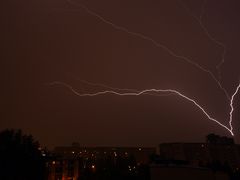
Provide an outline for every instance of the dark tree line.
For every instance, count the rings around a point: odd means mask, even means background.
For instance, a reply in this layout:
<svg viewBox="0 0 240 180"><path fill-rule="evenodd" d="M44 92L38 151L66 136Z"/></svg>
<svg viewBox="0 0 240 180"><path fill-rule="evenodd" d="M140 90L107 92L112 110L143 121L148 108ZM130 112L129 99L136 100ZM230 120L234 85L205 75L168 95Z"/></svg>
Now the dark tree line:
<svg viewBox="0 0 240 180"><path fill-rule="evenodd" d="M45 161L40 149L39 143L33 139L32 135L25 135L19 130L5 130L0 133L0 179L7 180L43 180L45 175Z"/></svg>

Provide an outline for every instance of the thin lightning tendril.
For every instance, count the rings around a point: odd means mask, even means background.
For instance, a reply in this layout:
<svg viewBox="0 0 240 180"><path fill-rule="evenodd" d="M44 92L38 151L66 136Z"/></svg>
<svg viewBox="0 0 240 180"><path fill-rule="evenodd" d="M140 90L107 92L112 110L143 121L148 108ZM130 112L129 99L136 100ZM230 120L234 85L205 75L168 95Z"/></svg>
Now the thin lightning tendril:
<svg viewBox="0 0 240 180"><path fill-rule="evenodd" d="M148 41L157 47L162 49L172 56L178 59L180 59L192 65L206 73L209 74L212 79L216 82L219 87L224 93L228 99L230 99L228 94L224 87L222 85L217 79L214 75L210 70L208 70L197 63L186 57L181 55L176 54L173 50L170 49L166 46L162 44L161 44L152 38L150 37L137 32L134 32L122 26L120 26L103 17L95 12L94 12L91 10L86 6L85 5L78 2L75 2L71 0L65 0L69 3L82 8L83 9L89 14L103 22L111 26L115 29L126 33L131 35L142 39L146 41Z"/></svg>
<svg viewBox="0 0 240 180"><path fill-rule="evenodd" d="M221 61L218 63L216 67L218 71L219 75L219 79L221 80L221 71L220 69L223 64L225 61L225 56L227 52L226 49L227 49L226 45L222 42L221 42L212 36L210 34L206 27L205 25L204 27L203 20L202 20L205 10L205 6L207 2L207 0L203 0L201 11L201 13L199 19L199 23L203 29L206 33L208 37L218 45L223 48L222 57Z"/></svg>
<svg viewBox="0 0 240 180"><path fill-rule="evenodd" d="M207 3L207 0L203 0L202 7L201 5L201 10L199 18L191 13L191 11L185 3L181 0L179 0L186 10L192 17L192 18L196 20L208 38L216 44L223 49L221 56L221 60L216 66L216 68L218 72L218 76L219 80L218 81L221 86L221 67L225 61L225 56L227 52L227 48L225 44L222 42L221 42L211 35L206 26L204 25L203 20L202 21L204 15L206 3ZM225 88L222 88L222 89L224 92L229 101L230 101L230 97Z"/></svg>
<svg viewBox="0 0 240 180"><path fill-rule="evenodd" d="M136 89L122 88L111 87L104 84L98 83L94 83L83 80L79 80L80 82L91 86L95 86L100 87L106 89L114 90L120 92L121 90L121 92L125 91L139 93L140 91ZM160 95L161 94L152 93L148 92L150 93L144 93L146 94L154 96L158 96L160 97L165 96L169 96L173 94L171 93L166 94L162 94Z"/></svg>

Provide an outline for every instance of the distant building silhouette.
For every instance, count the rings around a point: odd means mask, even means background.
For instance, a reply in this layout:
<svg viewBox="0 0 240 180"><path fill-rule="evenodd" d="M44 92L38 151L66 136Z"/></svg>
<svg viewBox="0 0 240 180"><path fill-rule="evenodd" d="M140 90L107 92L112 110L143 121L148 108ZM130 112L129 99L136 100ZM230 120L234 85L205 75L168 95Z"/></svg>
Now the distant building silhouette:
<svg viewBox="0 0 240 180"><path fill-rule="evenodd" d="M240 168L240 146L235 144L232 138L225 137L221 137L213 134L209 134L206 139L206 143L164 143L159 145L159 150L160 156L164 159L168 159L181 160L188 161L191 165L196 166L200 165L202 166L206 166L210 163L214 162L218 162L222 164L228 164L231 168L235 169Z"/></svg>
<svg viewBox="0 0 240 180"><path fill-rule="evenodd" d="M195 180L229 180L229 175L223 172L213 172L211 169L207 168L195 167L189 166L169 165L151 165L150 169L151 179L152 180L168 179L170 180L174 179Z"/></svg>
<svg viewBox="0 0 240 180"><path fill-rule="evenodd" d="M234 139L232 138L228 138L230 137L216 135L212 133L206 136L206 142L209 144L218 144L231 145L235 144L234 141Z"/></svg>
<svg viewBox="0 0 240 180"><path fill-rule="evenodd" d="M240 157L240 145L235 144L233 138L223 137L213 134L209 134L206 138L206 143L163 143L159 145L158 150L158 155L156 155L153 161L154 162L150 167L151 180L164 179L196 179L194 180L201 179L218 180L239 179Z"/></svg>
<svg viewBox="0 0 240 180"><path fill-rule="evenodd" d="M53 158L49 161L48 165L49 169L49 175L48 180L55 180L59 179L64 180L70 180L84 179L83 176L87 176L93 174L100 171L104 174L104 169L108 169L112 171L111 169L115 168L125 174L131 173L135 174L137 168L145 164L149 163L149 156L155 153L155 148L129 147L82 147L77 143L73 143L72 146L56 147L53 152ZM89 180L89 177L85 178Z"/></svg>
<svg viewBox="0 0 240 180"><path fill-rule="evenodd" d="M202 179L217 180L235 180L239 179L240 175L239 171L240 167L240 145L235 144L233 138L223 137L213 134L209 134L206 138L206 143L163 143L159 145L157 155L156 152L156 148L128 147L81 147L79 143L72 143L72 146L67 146L57 147L52 151L52 155L47 163L49 171L48 180L87 180L89 179L94 180L101 179L105 180L120 179L128 180L139 179L143 180L174 179L193 179L198 180Z"/></svg>

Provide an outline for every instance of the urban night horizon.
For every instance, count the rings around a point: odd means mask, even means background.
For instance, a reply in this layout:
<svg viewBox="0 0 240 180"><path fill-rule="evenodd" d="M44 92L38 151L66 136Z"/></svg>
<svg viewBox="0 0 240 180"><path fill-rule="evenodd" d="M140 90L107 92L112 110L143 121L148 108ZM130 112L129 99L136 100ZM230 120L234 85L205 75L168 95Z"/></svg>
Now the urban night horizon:
<svg viewBox="0 0 240 180"><path fill-rule="evenodd" d="M23 142L39 142L39 151L47 164L49 173L44 173L48 179L66 179L67 175L56 175L55 170L64 167L65 158L69 164L70 159L83 164L82 169L90 167L89 175L84 171L84 176L79 175L80 170L69 174L69 178L88 179L107 178L96 164L100 163L103 171L108 161L106 154L110 154L113 168L108 178L115 178L115 170L127 179L153 179L163 177L164 172L159 173L159 167L166 163L190 167L195 167L195 158L198 159L197 167L206 168L203 177L219 177L215 172L220 172L222 178L234 179L240 177L237 174L240 167L240 105L240 60L239 50L240 34L239 12L240 4L237 0L228 1L190 0L157 1L135 0L114 1L106 0L99 1L87 0L12 0L1 2L0 8L1 38L1 95L0 149L5 149L6 137L16 137ZM174 154L174 148L180 148L185 157ZM239 152L234 158L223 154ZM190 153L197 153L199 157L190 157ZM215 165L218 160L223 165ZM121 159L118 165L117 156ZM215 158L212 153L219 154ZM80 165L72 165L80 169ZM229 153L226 147L231 147ZM98 153L102 155L100 161ZM132 159L131 152L136 160ZM207 148L203 153L202 148Z"/></svg>

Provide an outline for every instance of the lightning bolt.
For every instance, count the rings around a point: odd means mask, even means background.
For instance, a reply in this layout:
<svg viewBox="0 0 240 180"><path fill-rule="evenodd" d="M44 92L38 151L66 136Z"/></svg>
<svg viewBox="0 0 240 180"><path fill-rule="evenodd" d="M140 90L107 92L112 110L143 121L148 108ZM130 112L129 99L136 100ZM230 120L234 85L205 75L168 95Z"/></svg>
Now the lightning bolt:
<svg viewBox="0 0 240 180"><path fill-rule="evenodd" d="M233 104L234 100L234 99L236 95L239 91L240 87L240 82L236 89L231 98L230 105L231 111L230 109L229 117L229 121L230 129L233 130L232 121L232 117L234 110Z"/></svg>
<svg viewBox="0 0 240 180"><path fill-rule="evenodd" d="M70 85L66 83L58 81L53 82L48 85L60 85L68 88L71 92L80 97L91 97L110 94L120 96L131 96L152 95L157 96L161 93L168 93L177 95L188 101L194 105L210 120L216 123L230 132L231 135L234 136L232 123L233 119L234 106L233 105L235 97L238 93L240 88L240 82L234 92L231 98L228 93L221 83L210 70L207 69L198 64L187 57L177 54L166 46L158 42L152 38L143 34L136 32L132 31L125 27L117 25L104 17L93 11L83 4L74 2L71 0L65 0L68 2L83 9L90 15L96 18L106 24L110 25L115 29L126 33L131 35L142 39L151 43L157 47L162 49L172 56L176 58L184 61L192 65L202 71L210 75L210 76L217 84L221 90L222 90L229 101L230 110L229 115L229 127L223 124L213 117L195 100L174 89L146 89L142 90L130 89L123 89L107 86L103 84L99 84L84 82L89 85L102 87L111 90L105 90L94 93L80 93ZM226 48L225 44L219 41L211 35L202 20L204 14L205 8L206 0L204 0L202 5L200 17L198 19L196 16L192 15L199 24L202 29L210 40L211 40L224 49L221 56L221 60L216 67L219 73L219 79L221 79L221 74L220 67L225 61ZM190 9L185 6L188 10Z"/></svg>
<svg viewBox="0 0 240 180"><path fill-rule="evenodd" d="M69 89L71 92L80 97L92 97L97 96L110 94L120 96L140 96L145 94L148 95L153 95L150 93L169 93L177 95L185 99L193 104L200 110L201 110L204 115L210 120L216 123L230 132L231 135L234 136L232 122L232 115L234 111L233 103L236 95L239 91L240 87L240 82L236 89L234 93L231 98L230 105L231 110L229 114L229 126L231 127L228 127L209 115L206 110L193 99L187 96L176 90L172 89L147 89L136 92L124 92L124 93L112 90L109 90L99 91L95 93L81 93L68 84L63 82L57 81L54 82L48 84L51 85L60 85L65 87Z"/></svg>
<svg viewBox="0 0 240 180"><path fill-rule="evenodd" d="M158 42L152 38L143 34L129 30L128 28L118 25L103 17L99 14L93 11L83 4L79 2L77 2L70 0L66 0L68 3L79 7L83 9L90 15L96 18L104 23L109 25L113 27L115 29L126 33L144 40L149 42L156 46L157 47L162 49L166 51L167 53L176 58L184 61L192 65L202 71L210 75L211 78L216 82L219 87L224 93L228 100L230 99L229 95L225 88L222 85L220 81L218 81L218 80L211 71L203 67L197 63L186 57L178 54L174 52L174 51L170 49L165 45L162 44ZM210 38L210 35L207 30L208 29L204 28L209 36Z"/></svg>

